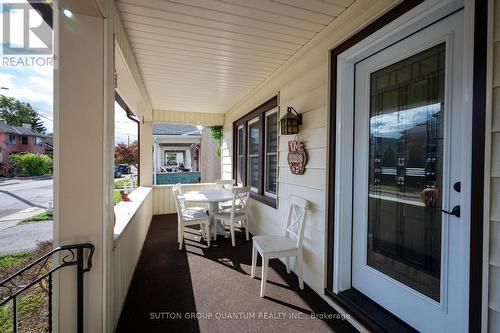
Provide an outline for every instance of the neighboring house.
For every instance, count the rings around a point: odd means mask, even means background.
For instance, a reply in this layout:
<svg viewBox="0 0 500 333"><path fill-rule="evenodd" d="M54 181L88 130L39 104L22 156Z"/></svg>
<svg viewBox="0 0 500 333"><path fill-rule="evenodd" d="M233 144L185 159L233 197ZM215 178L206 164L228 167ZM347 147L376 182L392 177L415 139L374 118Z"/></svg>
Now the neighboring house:
<svg viewBox="0 0 500 333"><path fill-rule="evenodd" d="M32 153L43 154L46 152L44 144L44 141L47 135L33 131L30 124L24 124L21 126L10 126L0 121L0 163L2 163L5 168L10 168L11 164L8 156L13 153Z"/></svg>
<svg viewBox="0 0 500 333"><path fill-rule="evenodd" d="M45 150L45 154L47 154L53 156L54 150L53 145L54 147L53 140L53 134L51 133L49 134L47 134L43 139L43 143Z"/></svg>
<svg viewBox="0 0 500 333"><path fill-rule="evenodd" d="M166 124L154 124L153 129L154 163L153 169L156 170L155 181L156 184L184 183L196 183L200 181L207 182L213 182L220 177L220 159L216 156L217 148L217 142L212 138L209 130L198 126L190 125ZM182 175L177 174L182 171Z"/></svg>

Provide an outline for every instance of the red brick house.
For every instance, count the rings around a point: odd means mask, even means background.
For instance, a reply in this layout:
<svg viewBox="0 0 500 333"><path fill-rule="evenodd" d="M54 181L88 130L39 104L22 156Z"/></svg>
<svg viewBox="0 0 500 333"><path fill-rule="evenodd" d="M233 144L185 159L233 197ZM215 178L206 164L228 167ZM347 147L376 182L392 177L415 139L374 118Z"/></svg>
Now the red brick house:
<svg viewBox="0 0 500 333"><path fill-rule="evenodd" d="M30 124L24 124L21 126L10 126L0 121L0 164L7 169L11 167L9 156L12 153L21 153L25 152L41 154L45 153L44 139L47 135L33 131Z"/></svg>

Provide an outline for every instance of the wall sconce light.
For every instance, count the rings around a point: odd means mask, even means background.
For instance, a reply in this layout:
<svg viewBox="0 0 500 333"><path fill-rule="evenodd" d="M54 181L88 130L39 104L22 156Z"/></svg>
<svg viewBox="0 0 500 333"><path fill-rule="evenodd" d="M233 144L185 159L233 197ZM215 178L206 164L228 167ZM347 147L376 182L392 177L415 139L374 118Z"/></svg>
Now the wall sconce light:
<svg viewBox="0 0 500 333"><path fill-rule="evenodd" d="M302 114L299 114L293 107L289 106L288 108L287 106L287 113L280 119L281 129L281 134L284 135L288 135L297 134L299 131L299 125L302 125Z"/></svg>

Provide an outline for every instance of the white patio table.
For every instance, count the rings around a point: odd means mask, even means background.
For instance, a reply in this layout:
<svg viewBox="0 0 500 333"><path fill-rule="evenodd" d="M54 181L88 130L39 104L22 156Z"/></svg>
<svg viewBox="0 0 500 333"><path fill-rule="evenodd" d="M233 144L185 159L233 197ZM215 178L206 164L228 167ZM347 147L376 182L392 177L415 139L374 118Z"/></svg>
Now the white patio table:
<svg viewBox="0 0 500 333"><path fill-rule="evenodd" d="M207 189L203 190L186 192L183 196L186 202L195 203L209 203L209 215L211 219L211 224L212 228L214 227L213 218L213 214L219 211L219 202L231 201L233 198L233 194L232 190L226 189ZM223 224L219 223L216 227L217 227L217 234L220 235L229 236L229 233L225 231Z"/></svg>

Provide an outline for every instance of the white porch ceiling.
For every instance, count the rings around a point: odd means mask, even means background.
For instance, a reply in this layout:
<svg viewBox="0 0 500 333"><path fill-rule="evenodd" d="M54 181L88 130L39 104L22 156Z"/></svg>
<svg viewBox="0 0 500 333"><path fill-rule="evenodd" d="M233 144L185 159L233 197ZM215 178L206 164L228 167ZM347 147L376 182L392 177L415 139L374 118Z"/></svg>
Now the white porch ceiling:
<svg viewBox="0 0 500 333"><path fill-rule="evenodd" d="M261 83L349 6L354 0L140 0L119 0L118 5L147 90L154 109L180 111L223 113Z"/></svg>

